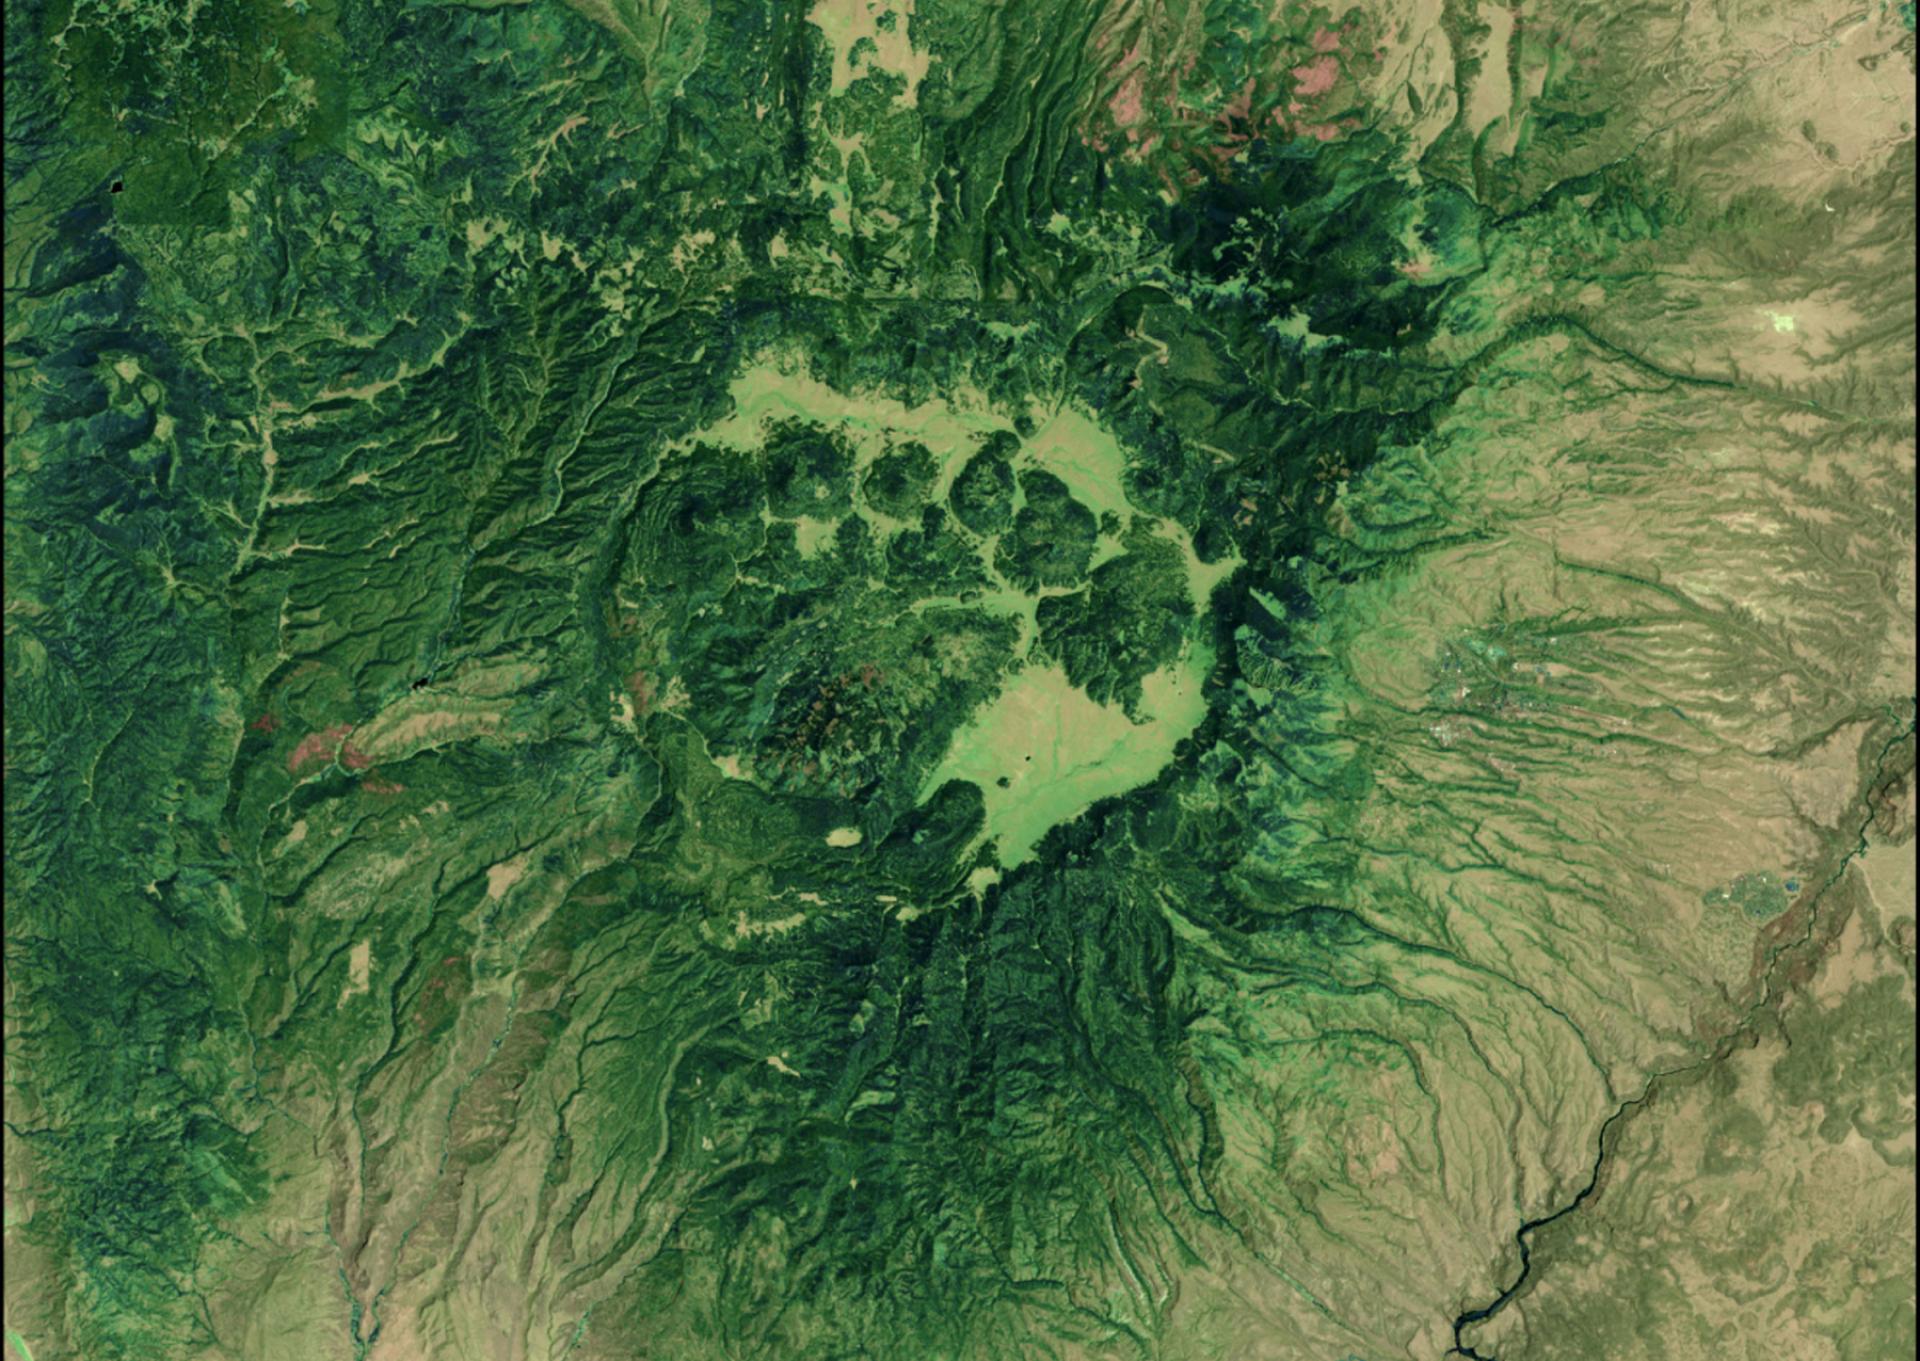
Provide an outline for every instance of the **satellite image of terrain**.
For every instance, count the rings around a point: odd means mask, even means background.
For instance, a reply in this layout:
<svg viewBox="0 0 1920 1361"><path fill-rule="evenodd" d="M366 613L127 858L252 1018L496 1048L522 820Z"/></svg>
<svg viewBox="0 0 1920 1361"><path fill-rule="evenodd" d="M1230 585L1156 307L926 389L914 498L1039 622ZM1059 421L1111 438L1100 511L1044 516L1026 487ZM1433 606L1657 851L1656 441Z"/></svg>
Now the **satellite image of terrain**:
<svg viewBox="0 0 1920 1361"><path fill-rule="evenodd" d="M5 0L5 1361L1888 1361L1915 1349L1915 4L1854 0Z"/></svg>

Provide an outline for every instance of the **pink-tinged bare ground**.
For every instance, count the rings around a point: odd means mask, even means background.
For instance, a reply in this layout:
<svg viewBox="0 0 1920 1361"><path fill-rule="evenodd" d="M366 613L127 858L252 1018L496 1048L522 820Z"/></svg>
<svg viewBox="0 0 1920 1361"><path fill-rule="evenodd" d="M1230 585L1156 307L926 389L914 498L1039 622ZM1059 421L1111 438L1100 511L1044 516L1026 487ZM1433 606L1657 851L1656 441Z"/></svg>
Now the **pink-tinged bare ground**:
<svg viewBox="0 0 1920 1361"><path fill-rule="evenodd" d="M1337 59L1331 56L1321 56L1302 66L1293 68L1291 72L1296 82L1296 93L1303 97L1314 97L1325 94L1332 90L1338 79L1340 67Z"/></svg>
<svg viewBox="0 0 1920 1361"><path fill-rule="evenodd" d="M350 724L338 724L311 734L301 740L289 756L287 764L290 772L298 772L302 767L315 761L330 758L337 747L353 729Z"/></svg>
<svg viewBox="0 0 1920 1361"><path fill-rule="evenodd" d="M1122 58L1119 65L1128 71L1120 87L1108 104L1109 111L1116 125L1122 129L1128 129L1139 122L1142 116L1145 73L1141 61L1141 45L1136 42Z"/></svg>

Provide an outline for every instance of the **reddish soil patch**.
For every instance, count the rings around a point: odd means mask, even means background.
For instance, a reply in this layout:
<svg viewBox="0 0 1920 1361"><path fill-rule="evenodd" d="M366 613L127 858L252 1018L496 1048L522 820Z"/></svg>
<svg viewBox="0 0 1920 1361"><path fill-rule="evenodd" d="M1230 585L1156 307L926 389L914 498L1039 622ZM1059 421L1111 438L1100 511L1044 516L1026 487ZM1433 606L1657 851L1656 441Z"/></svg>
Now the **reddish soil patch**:
<svg viewBox="0 0 1920 1361"><path fill-rule="evenodd" d="M1296 82L1296 93L1303 97L1313 97L1325 94L1333 89L1339 77L1339 64L1336 58L1329 56L1322 56L1305 65L1293 68L1291 72Z"/></svg>
<svg viewBox="0 0 1920 1361"><path fill-rule="evenodd" d="M309 735L298 744L288 758L288 768L290 772L297 772L304 766L319 760L329 759L336 748L352 730L351 724L339 724Z"/></svg>

